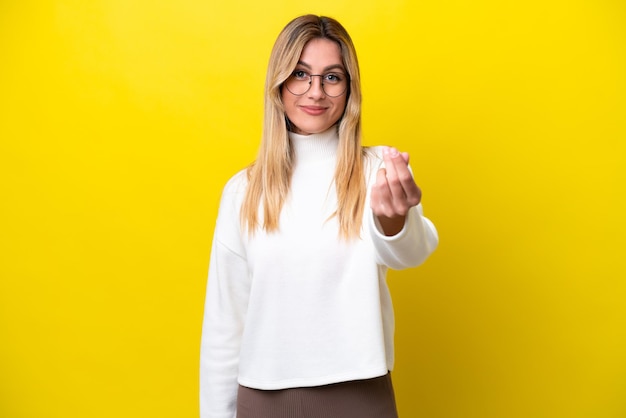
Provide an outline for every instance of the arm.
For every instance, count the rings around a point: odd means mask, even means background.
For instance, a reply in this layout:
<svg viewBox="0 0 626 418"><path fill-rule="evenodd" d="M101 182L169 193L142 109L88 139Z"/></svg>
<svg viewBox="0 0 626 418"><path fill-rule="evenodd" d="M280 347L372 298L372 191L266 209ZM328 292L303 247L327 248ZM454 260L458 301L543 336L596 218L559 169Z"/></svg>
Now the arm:
<svg viewBox="0 0 626 418"><path fill-rule="evenodd" d="M438 236L435 228L431 221L424 217L421 202L421 191L415 182L408 165L409 156L394 149L385 147L382 155L385 167L377 170L375 182L371 189L371 197L368 217L372 239L379 259L379 263L395 269L400 269L417 266L425 261L438 245Z"/></svg>
<svg viewBox="0 0 626 418"><path fill-rule="evenodd" d="M421 204L409 210L402 228L396 235L390 236L385 235L377 218L372 212L368 213L370 233L377 255L378 263L397 270L418 266L424 262L436 248L438 244L438 235L434 224L427 218L423 216Z"/></svg>
<svg viewBox="0 0 626 418"><path fill-rule="evenodd" d="M237 381L240 346L248 300L249 288L248 268L239 236L238 211L234 210L234 198L225 188L216 225L211 254L202 331L200 366L200 417L205 418L231 418L235 417L238 385Z"/></svg>

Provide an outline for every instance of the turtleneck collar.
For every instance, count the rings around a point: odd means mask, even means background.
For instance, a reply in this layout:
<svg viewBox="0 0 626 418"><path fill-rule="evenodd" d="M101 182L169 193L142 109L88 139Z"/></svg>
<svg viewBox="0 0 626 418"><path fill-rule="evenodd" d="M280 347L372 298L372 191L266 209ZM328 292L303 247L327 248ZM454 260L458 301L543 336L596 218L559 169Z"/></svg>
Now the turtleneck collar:
<svg viewBox="0 0 626 418"><path fill-rule="evenodd" d="M298 164L322 161L335 158L337 154L337 150L339 142L338 129L335 125L321 133L306 135L297 134L293 132L288 132L291 144Z"/></svg>

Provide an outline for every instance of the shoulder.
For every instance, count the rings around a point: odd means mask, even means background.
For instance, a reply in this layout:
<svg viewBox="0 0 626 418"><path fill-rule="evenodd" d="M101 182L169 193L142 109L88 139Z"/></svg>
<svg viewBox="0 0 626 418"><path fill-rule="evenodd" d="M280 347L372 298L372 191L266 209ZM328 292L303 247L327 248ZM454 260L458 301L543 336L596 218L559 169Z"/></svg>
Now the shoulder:
<svg viewBox="0 0 626 418"><path fill-rule="evenodd" d="M370 146L366 147L363 147L363 153L364 157L365 169L369 172L375 172L382 167L384 163L383 156L383 152L384 146Z"/></svg>
<svg viewBox="0 0 626 418"><path fill-rule="evenodd" d="M384 146L380 145L378 146L367 146L363 147L364 152L366 156L368 156L382 160L382 158Z"/></svg>
<svg viewBox="0 0 626 418"><path fill-rule="evenodd" d="M248 183L248 168L241 170L231 177L226 183L223 189L222 195L236 195L245 193L246 187Z"/></svg>
<svg viewBox="0 0 626 418"><path fill-rule="evenodd" d="M223 187L220 199L220 210L222 213L227 212L238 212L238 209L243 201L246 191L248 180L247 169L243 169L238 172L229 179Z"/></svg>
<svg viewBox="0 0 626 418"><path fill-rule="evenodd" d="M382 164L383 160L383 151L385 147L381 145L382 146L371 146L363 147L363 153L366 159L366 161L370 161L374 163Z"/></svg>

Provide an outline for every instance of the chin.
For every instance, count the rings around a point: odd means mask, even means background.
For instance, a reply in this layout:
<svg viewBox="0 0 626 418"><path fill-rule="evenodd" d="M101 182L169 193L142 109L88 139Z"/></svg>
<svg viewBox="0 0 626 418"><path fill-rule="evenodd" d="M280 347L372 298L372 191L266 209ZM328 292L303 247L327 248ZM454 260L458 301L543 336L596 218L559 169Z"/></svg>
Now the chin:
<svg viewBox="0 0 626 418"><path fill-rule="evenodd" d="M292 122L292 131L299 134L305 135L316 134L324 132L331 128L336 122L333 123L320 125L321 124L299 124Z"/></svg>

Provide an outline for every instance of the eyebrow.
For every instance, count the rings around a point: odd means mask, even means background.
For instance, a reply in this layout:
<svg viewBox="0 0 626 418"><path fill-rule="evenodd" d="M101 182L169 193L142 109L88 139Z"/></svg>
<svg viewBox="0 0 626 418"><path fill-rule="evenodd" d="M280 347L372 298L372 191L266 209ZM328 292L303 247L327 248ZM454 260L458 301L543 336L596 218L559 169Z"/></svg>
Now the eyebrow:
<svg viewBox="0 0 626 418"><path fill-rule="evenodd" d="M344 73L345 71L345 69L343 65L339 64L335 64L328 66L323 69L323 72L326 72L335 69L341 69ZM307 68L308 69L312 69L311 65L308 64L302 61L298 61L298 65L300 65Z"/></svg>

